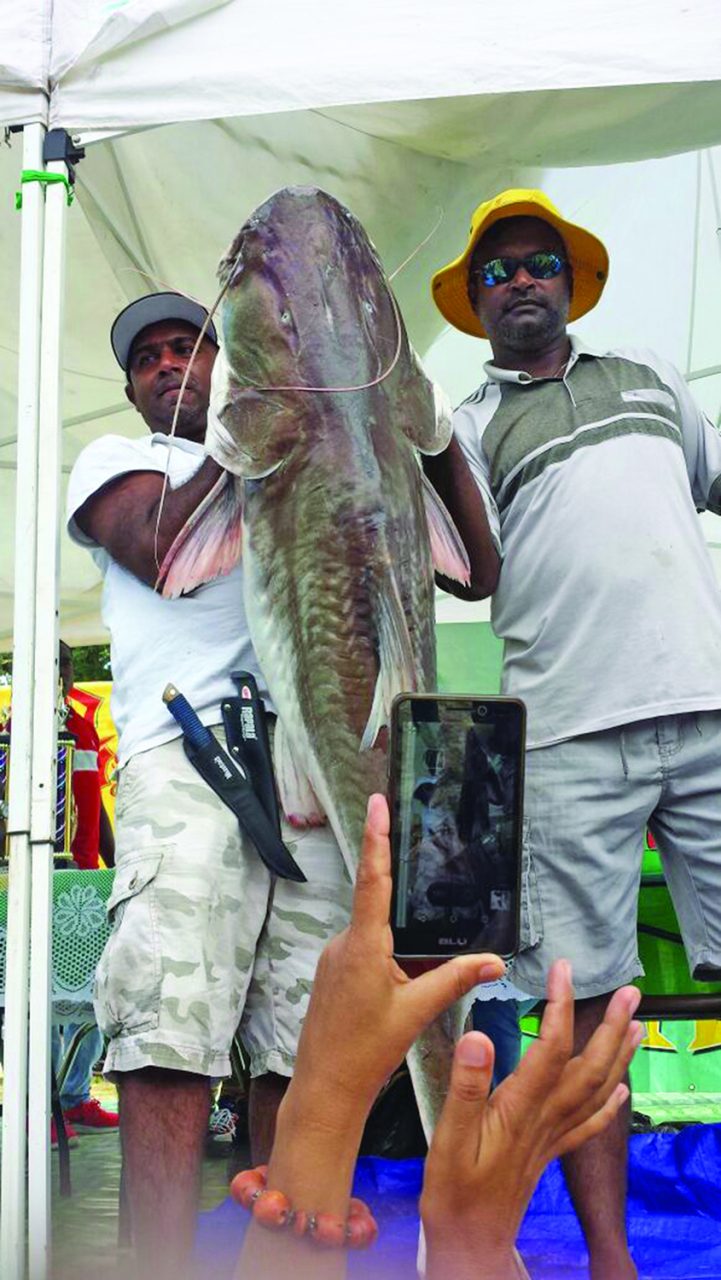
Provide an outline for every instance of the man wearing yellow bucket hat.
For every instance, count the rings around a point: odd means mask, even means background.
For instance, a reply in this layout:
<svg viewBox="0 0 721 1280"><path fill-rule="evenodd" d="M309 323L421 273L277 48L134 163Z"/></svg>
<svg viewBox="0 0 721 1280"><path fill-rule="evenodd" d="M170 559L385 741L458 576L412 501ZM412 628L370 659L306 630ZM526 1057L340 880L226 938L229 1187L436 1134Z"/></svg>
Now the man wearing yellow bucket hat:
<svg viewBox="0 0 721 1280"><path fill-rule="evenodd" d="M651 351L592 349L565 328L597 304L608 276L608 254L596 236L565 219L542 191L510 189L478 206L464 252L432 278L433 299L446 319L462 332L489 339L493 354L480 387L457 409L449 450L423 463L458 523L471 557L473 596L492 595L492 626L505 643L502 692L524 699L529 713L524 810L526 839L520 952L511 975L519 988L541 998L548 967L558 957L570 959L576 988L576 1045L583 1045L602 1018L611 992L643 973L637 952L636 909L645 826L651 828L662 855L692 973L698 981L721 980L721 864L716 833L721 816L721 599L696 510L721 511L721 438L694 403L678 370ZM625 1236L626 1112L604 1134L566 1159L567 1180L588 1241L592 1280L636 1277Z"/></svg>

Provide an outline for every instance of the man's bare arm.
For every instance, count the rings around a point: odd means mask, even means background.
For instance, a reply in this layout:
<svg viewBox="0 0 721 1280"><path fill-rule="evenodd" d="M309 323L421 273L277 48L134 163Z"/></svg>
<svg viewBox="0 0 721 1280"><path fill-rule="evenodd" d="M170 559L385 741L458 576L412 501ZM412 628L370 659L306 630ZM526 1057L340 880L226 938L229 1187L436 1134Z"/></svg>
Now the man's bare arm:
<svg viewBox="0 0 721 1280"><path fill-rule="evenodd" d="M212 458L206 458L196 473L184 484L173 490L168 484L164 497L156 548L156 527L164 479L162 473L141 471L128 473L111 482L86 501L76 514L75 519L81 531L106 550L118 563L150 586L154 586L158 576L158 569L171 545L189 517L224 472Z"/></svg>
<svg viewBox="0 0 721 1280"><path fill-rule="evenodd" d="M486 598L495 591L500 570L500 558L493 541L484 506L458 440L453 436L447 449L435 456L424 455L422 459L425 472L450 513L466 547L471 565L471 584L468 588L437 574L436 579L441 588L462 599L473 600Z"/></svg>

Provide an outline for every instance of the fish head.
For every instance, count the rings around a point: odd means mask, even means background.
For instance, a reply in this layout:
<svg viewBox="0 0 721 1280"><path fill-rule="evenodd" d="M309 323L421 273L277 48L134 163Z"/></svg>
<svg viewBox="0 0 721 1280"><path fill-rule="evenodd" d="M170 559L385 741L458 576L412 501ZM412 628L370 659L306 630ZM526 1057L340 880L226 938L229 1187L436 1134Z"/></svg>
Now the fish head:
<svg viewBox="0 0 721 1280"><path fill-rule="evenodd" d="M322 428L322 388L363 388L391 368L400 345L408 352L404 326L376 251L358 220L330 194L314 187L282 188L258 208L245 223L219 267L219 276L225 288L220 318L222 356L214 377L214 408L225 429L254 457L256 470L272 467L302 433Z"/></svg>
<svg viewBox="0 0 721 1280"><path fill-rule="evenodd" d="M319 385L320 373L327 373L329 361L346 380L374 378L377 372L377 348L391 358L397 342L397 322L389 288L378 255L359 221L335 197L315 187L282 188L259 207L245 224L219 268L220 279L228 285L222 313L223 338L231 364L244 378L259 382L263 376L291 375L306 385Z"/></svg>

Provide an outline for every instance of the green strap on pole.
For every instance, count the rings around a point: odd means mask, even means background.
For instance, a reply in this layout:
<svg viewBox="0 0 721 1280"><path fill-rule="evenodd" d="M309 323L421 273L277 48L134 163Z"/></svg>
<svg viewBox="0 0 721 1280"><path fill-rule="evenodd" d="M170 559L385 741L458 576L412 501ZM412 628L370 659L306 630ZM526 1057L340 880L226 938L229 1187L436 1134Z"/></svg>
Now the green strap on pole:
<svg viewBox="0 0 721 1280"><path fill-rule="evenodd" d="M38 182L45 186L59 183L65 186L68 207L72 204L74 197L72 186L67 176L63 174L41 170L28 169L21 172L21 184L32 182ZM23 197L22 190L16 192L15 199L16 210L22 209Z"/></svg>

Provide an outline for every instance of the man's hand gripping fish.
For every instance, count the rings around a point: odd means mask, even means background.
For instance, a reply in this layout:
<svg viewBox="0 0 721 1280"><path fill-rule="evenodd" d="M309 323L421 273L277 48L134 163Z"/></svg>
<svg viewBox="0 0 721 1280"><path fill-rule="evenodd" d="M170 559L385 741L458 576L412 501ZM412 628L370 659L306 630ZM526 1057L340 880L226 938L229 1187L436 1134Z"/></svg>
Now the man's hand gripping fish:
<svg viewBox="0 0 721 1280"><path fill-rule="evenodd" d="M425 374L408 340L403 321L375 250L356 218L330 195L314 188L286 188L273 195L248 219L218 270L225 289L221 314L221 351L216 363L206 449L228 471L181 532L160 569L164 595L176 595L233 567L242 541L246 609L251 636L278 713L274 750L281 805L297 827L329 819L351 875L355 871L368 795L386 788L387 729L392 698L400 692L436 689L433 568L466 583L470 574L463 544L439 498L423 476L416 452L440 453L452 436L450 406ZM460 1030L460 1012L426 1031L409 1058L424 1126L429 1133L442 1104L453 1043Z"/></svg>

